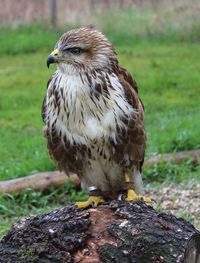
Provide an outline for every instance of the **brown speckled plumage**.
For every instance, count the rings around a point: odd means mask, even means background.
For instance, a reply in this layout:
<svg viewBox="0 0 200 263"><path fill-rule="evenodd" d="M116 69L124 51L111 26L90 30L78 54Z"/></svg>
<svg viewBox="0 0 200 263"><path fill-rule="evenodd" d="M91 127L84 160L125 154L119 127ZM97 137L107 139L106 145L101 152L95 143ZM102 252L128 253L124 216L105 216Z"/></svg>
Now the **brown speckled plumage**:
<svg viewBox="0 0 200 263"><path fill-rule="evenodd" d="M126 69L120 67L114 49L108 40L100 32L90 27L78 28L65 33L56 44L55 49L59 50L58 58L70 58L72 61L57 61L57 69L47 84L47 93L44 100L42 110L42 115L45 125L45 136L47 140L50 155L57 164L59 168L67 173L74 172L78 174L85 186L89 186L93 185L99 188L103 191L109 190L120 191L123 173L126 169L132 174L133 178L141 169L144 158L146 142L146 138L144 126L144 116L143 105L138 95L138 89L136 83ZM73 53L75 48L79 48L79 54Z"/></svg>

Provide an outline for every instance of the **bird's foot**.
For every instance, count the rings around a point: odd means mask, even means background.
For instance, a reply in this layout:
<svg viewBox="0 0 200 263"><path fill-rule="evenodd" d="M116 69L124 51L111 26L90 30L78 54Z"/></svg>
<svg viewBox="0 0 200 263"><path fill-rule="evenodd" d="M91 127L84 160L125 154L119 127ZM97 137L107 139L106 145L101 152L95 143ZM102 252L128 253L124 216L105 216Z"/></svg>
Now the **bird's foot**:
<svg viewBox="0 0 200 263"><path fill-rule="evenodd" d="M96 207L100 204L106 201L100 196L89 196L88 200L86 201L76 202L75 204L78 208L82 209L90 207Z"/></svg>
<svg viewBox="0 0 200 263"><path fill-rule="evenodd" d="M146 203L152 205L154 201L155 200L153 200L149 198L147 198L137 195L133 189L128 189L127 197L126 197L125 201L129 202L132 201L138 201L142 200Z"/></svg>

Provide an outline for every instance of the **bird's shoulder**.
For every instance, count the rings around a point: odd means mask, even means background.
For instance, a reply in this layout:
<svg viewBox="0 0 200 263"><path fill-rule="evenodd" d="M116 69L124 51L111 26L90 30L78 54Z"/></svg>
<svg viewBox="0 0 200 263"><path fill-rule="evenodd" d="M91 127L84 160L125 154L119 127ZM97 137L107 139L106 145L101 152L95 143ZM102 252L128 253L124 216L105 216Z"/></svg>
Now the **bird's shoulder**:
<svg viewBox="0 0 200 263"><path fill-rule="evenodd" d="M127 70L121 67L120 67L117 74L122 87L123 87L126 98L130 105L134 108L134 112L129 116L124 115L123 120L126 127L125 128L117 129L117 140L114 142L111 138L111 143L115 150L114 158L116 162L123 166L128 167L135 165L140 171L143 161L145 152L146 144L146 137L144 123L144 108L141 100L138 94L138 87L136 82Z"/></svg>
<svg viewBox="0 0 200 263"><path fill-rule="evenodd" d="M136 81L132 75L128 72L128 70L120 66L119 66L117 74L120 83L124 89L124 91L126 98L131 105L135 108L141 111L145 110L144 109L144 106L141 99L140 98L138 92L138 86Z"/></svg>
<svg viewBox="0 0 200 263"><path fill-rule="evenodd" d="M120 66L119 65L118 71L118 75L125 86L130 85L132 89L134 89L138 94L138 88L137 84L135 80L129 72L128 70Z"/></svg>

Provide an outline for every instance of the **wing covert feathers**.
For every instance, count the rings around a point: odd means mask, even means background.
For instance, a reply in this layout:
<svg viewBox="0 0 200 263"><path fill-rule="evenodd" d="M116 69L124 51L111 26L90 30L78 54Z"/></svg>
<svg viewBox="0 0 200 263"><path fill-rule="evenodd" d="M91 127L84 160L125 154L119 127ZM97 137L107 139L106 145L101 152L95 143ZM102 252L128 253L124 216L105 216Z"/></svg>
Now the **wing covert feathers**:
<svg viewBox="0 0 200 263"><path fill-rule="evenodd" d="M117 144L111 140L112 145L115 149L115 156L116 162L120 163L122 166L131 168L134 164L140 171L144 160L146 144L146 135L144 125L144 108L142 103L138 95L138 90L137 85L135 81L128 72L128 71L120 67L119 69L118 77L122 86L123 86L126 97L130 105L134 108L136 112L132 116L131 118L125 117L123 121L127 124L127 129L118 129L118 140Z"/></svg>

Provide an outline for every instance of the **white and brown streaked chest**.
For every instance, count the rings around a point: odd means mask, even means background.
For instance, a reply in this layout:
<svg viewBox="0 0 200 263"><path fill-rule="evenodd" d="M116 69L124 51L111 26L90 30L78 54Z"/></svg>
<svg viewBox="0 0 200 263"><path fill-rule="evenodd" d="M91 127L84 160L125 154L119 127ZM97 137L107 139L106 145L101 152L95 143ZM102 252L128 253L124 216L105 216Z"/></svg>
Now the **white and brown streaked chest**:
<svg viewBox="0 0 200 263"><path fill-rule="evenodd" d="M107 141L110 137L114 141L116 141L117 131L127 129L126 125L128 120L134 115L135 110L128 102L124 93L124 89L120 83L118 78L114 73L110 74L105 72L92 72L89 74L74 74L66 76L57 71L50 82L48 87L45 105L46 110L45 115L45 121L47 128L55 130L64 144L65 138L71 143L69 144L78 143L84 144L88 146L94 143L95 141L100 143L103 141Z"/></svg>
<svg viewBox="0 0 200 263"><path fill-rule="evenodd" d="M45 124L45 133L50 154L56 162L61 170L68 172L84 173L85 169L89 167L95 172L97 164L105 167L108 174L114 164L117 164L115 171L135 166L140 168L144 158L145 146L146 139L145 135L143 119L143 109L137 94L137 90L131 87L121 73L120 77L113 73L93 71L89 73L79 74L73 74L63 75L57 70L50 81L49 80L46 98L43 105L43 117Z"/></svg>

